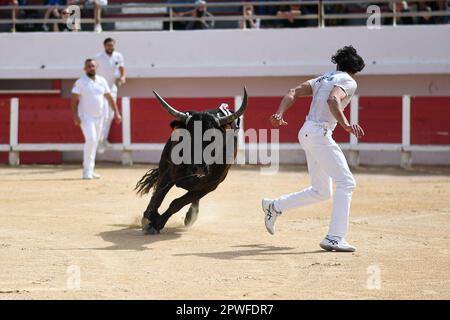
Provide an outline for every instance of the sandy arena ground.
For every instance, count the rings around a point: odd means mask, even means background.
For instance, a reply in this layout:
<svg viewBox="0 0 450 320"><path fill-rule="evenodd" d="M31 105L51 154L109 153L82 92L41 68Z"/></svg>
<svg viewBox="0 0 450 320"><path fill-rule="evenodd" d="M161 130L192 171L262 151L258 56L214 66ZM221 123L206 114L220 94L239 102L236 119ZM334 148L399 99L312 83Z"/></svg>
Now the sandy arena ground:
<svg viewBox="0 0 450 320"><path fill-rule="evenodd" d="M354 170L358 186L353 198L349 239L359 249L354 253L330 253L322 251L318 245L327 230L331 201L287 212L277 221L277 232L273 237L266 232L259 200L263 196L273 197L306 187L309 181L305 167L286 167L275 176L262 176L257 168L236 168L231 171L226 181L215 191L200 202L200 215L195 225L190 230L183 227L185 208L171 219L159 236L143 235L139 227L141 215L149 199L136 197L132 189L149 166L126 167L100 164L98 170L103 179L95 181L82 181L80 166L48 166L0 167L0 299L309 299L420 299L450 299L450 168L419 168L406 172L398 169L376 168ZM183 192L175 189L168 194L169 201ZM80 273L80 289L77 290L77 269Z"/></svg>

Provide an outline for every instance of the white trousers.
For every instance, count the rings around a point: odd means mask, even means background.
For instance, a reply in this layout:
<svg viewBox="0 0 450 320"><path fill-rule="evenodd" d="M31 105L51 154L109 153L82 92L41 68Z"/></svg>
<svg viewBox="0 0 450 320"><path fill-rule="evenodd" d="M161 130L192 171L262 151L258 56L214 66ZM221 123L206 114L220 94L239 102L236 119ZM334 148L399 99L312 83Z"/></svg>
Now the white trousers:
<svg viewBox="0 0 450 320"><path fill-rule="evenodd" d="M90 175L94 172L96 152L103 124L103 117L94 117L87 114L80 114L81 123L81 127L85 140L83 152L83 166L84 174Z"/></svg>
<svg viewBox="0 0 450 320"><path fill-rule="evenodd" d="M356 186L354 178L350 170L343 152L333 139L331 135L332 131L315 122L307 120L299 132L299 139L306 155L308 170L310 176L311 186L301 191L282 196L275 201L275 209L282 212L295 207L304 206L312 204L329 199L332 195L332 181L334 181L336 188L333 199L333 206L331 216L331 221L329 226L328 235L333 236L345 237L348 230L349 213L352 194Z"/></svg>
<svg viewBox="0 0 450 320"><path fill-rule="evenodd" d="M107 141L114 116L115 112L114 111L111 107L105 97L104 102L104 117L101 135L100 136L100 143L104 143ZM111 94L113 98L116 102L117 104L117 87L114 85L111 89Z"/></svg>

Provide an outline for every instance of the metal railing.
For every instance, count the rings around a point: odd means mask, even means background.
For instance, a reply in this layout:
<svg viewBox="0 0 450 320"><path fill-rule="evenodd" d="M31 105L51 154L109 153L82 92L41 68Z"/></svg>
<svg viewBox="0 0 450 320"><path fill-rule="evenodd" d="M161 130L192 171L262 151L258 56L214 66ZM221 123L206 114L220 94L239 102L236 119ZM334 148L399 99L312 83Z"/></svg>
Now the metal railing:
<svg viewBox="0 0 450 320"><path fill-rule="evenodd" d="M402 112L401 121L402 135L401 142L395 143L361 143L354 135L350 135L349 143L339 143L340 147L348 153L348 160L350 165L359 166L359 152L364 151L382 151L397 152L401 153L400 167L407 168L411 166L412 152L450 152L450 145L416 144L411 143L411 95L402 95ZM19 127L20 119L20 98L10 98L9 144L0 144L0 151L9 152L9 165L19 165L20 152L51 151L83 151L83 143L24 143L19 141L19 131L24 129ZM121 97L122 119L121 127L122 131L122 142L111 144L111 150L122 153L122 164L132 164L132 153L136 151L155 151L162 152L165 143L138 143L133 141L131 132L133 124L131 116L132 103L130 97ZM262 149L267 150L267 142L245 143L245 115L243 115L239 135L239 152L241 159L239 164L245 164L245 151ZM350 103L350 119L352 123L358 123L359 113L359 95L354 95ZM301 144L281 142L279 144L275 143L277 150L288 151L302 150ZM242 102L242 96L234 96L234 106L240 106Z"/></svg>
<svg viewBox="0 0 450 320"><path fill-rule="evenodd" d="M437 5L447 2L436 0L432 1L420 0L410 1L378 0L374 1L368 0L357 1L349 0L317 0L315 1L285 1L223 2L205 3L206 10L211 9L212 14L204 17L181 17L176 15L177 11L196 8L194 4L154 3L135 3L113 4L101 7L104 13L114 11L121 12L125 9L162 9L164 12L154 14L150 17L140 16L129 16L125 13L120 13L120 17L101 17L101 23L146 22L150 21L169 24L168 30L174 30L174 23L181 22L201 21L218 22L238 22L246 29L244 6L251 5L255 7L285 6L300 5L300 11L303 6L315 7L314 13L302 14L293 18L297 20L312 20L317 27L326 27L329 20L339 21L346 20L366 20L376 12L365 10L371 5L383 6L377 14L380 19L392 19L391 24L395 26L400 18L420 18L445 17L442 23L448 23L450 16L449 6L432 11L419 11L401 12L397 11L396 3L420 4L433 2ZM44 12L52 6L39 5L21 6L10 6L0 6L0 14L10 11L10 18L0 18L0 25L11 24L11 31L16 31L18 25L31 24L41 24L66 23L65 19L24 18L20 17L21 10L31 10L42 11L42 17ZM361 13L335 13L331 8L339 6L350 6L348 5L359 6ZM250 18L259 21L281 21L284 19L277 15L263 15L253 14ZM79 22L83 24L94 24L96 19L80 17ZM220 8L234 8L229 15L216 10ZM94 8L80 5L83 13ZM67 6L53 6L53 8L63 9Z"/></svg>

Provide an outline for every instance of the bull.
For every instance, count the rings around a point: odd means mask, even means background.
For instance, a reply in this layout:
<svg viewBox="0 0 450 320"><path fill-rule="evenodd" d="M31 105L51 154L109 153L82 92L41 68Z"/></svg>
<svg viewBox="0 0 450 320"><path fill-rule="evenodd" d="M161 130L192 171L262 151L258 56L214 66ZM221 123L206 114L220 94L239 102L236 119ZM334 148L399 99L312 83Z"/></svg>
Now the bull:
<svg viewBox="0 0 450 320"><path fill-rule="evenodd" d="M169 124L172 128L172 134L163 149L158 167L150 170L137 182L135 189L138 195L146 195L153 189L152 196L141 221L144 234L158 234L165 226L170 217L186 205L190 204L184 220L184 225L188 227L193 225L198 216L200 199L217 188L220 183L225 179L237 153L237 140L238 120L247 108L247 92L245 87L241 107L235 112L229 112L225 115L223 109L213 109L200 112L191 111L181 112L169 105L157 92L153 91L160 105L176 118ZM222 139L215 139L210 143L214 144L215 149L220 151L216 162L205 161L203 153L201 155L201 161L198 161L198 151L196 156L193 142L200 140L202 152L210 144L202 138L208 129L219 135ZM183 129L192 137L190 154L187 158L191 160L179 163L173 159L173 151L182 141L173 139L174 133ZM174 185L187 191L184 195L172 201L164 213L159 214L158 210L166 195ZM227 152L231 143L232 152ZM199 123L201 130L197 130Z"/></svg>

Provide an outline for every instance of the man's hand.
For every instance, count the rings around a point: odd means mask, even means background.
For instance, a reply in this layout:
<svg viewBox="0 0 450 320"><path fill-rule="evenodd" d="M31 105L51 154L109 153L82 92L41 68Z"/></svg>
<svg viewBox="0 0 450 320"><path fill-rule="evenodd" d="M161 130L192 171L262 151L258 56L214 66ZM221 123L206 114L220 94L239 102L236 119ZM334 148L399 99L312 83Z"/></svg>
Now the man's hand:
<svg viewBox="0 0 450 320"><path fill-rule="evenodd" d="M360 125L356 124L354 125L349 125L345 127L345 130L350 133L354 134L357 138L359 138L365 135L364 131L363 130Z"/></svg>
<svg viewBox="0 0 450 320"><path fill-rule="evenodd" d="M78 126L81 124L81 120L79 116L76 114L73 115L73 120L75 125Z"/></svg>
<svg viewBox="0 0 450 320"><path fill-rule="evenodd" d="M289 124L283 119L282 114L276 113L277 114L273 114L270 118L270 121L273 127L278 128L278 127L283 125L285 126Z"/></svg>
<svg viewBox="0 0 450 320"><path fill-rule="evenodd" d="M121 123L122 119L121 115L119 114L121 113L115 113L115 114L114 118L116 123L119 124Z"/></svg>

